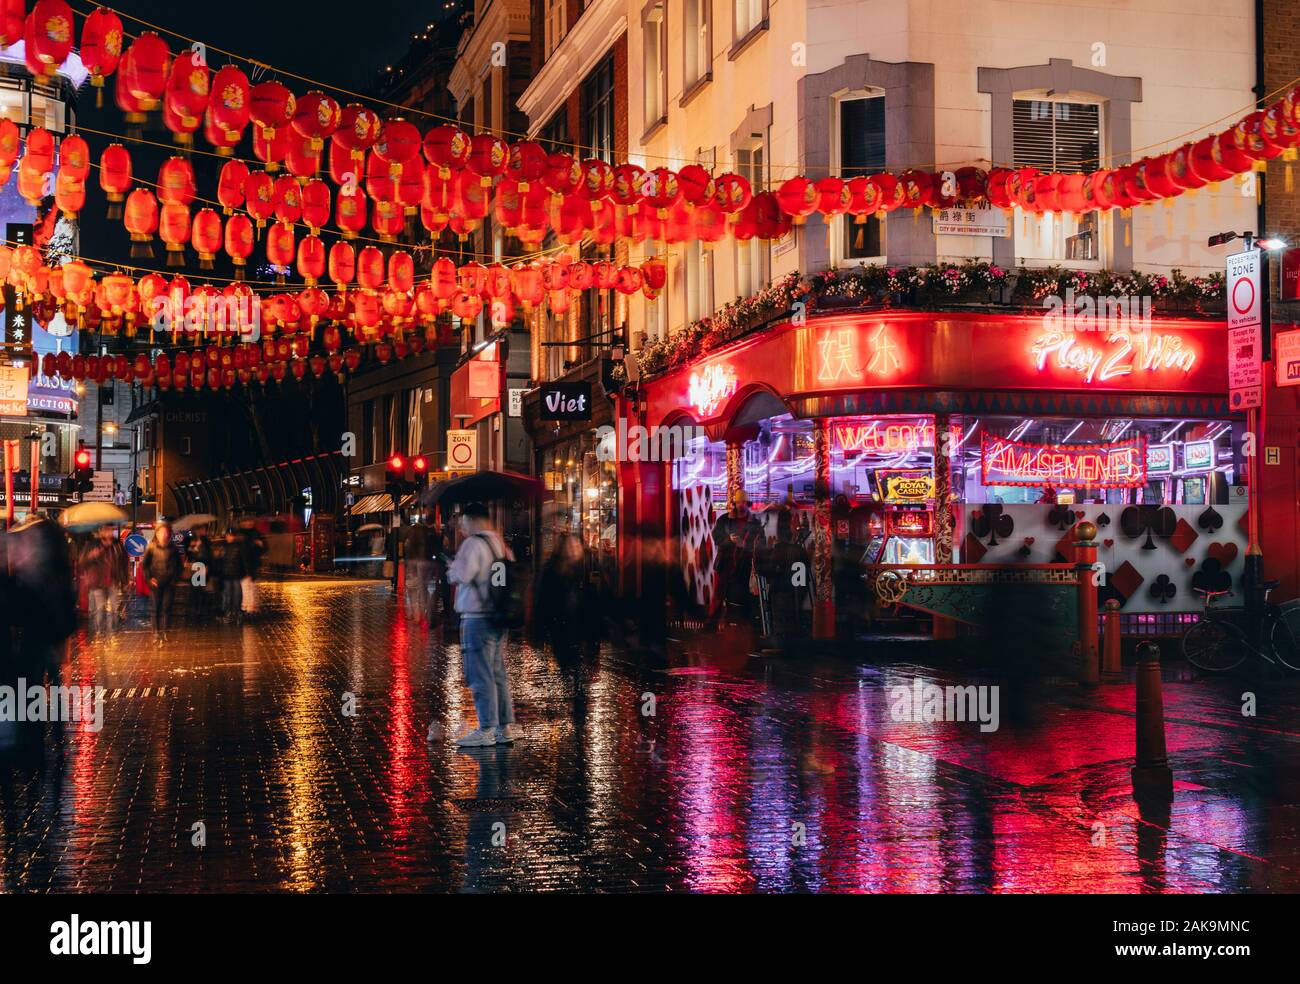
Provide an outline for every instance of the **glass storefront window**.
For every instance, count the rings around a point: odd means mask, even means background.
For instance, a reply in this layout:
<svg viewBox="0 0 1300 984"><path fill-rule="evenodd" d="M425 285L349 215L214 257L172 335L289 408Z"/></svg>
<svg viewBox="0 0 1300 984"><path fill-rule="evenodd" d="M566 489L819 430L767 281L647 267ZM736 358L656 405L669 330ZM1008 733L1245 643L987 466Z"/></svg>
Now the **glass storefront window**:
<svg viewBox="0 0 1300 984"><path fill-rule="evenodd" d="M589 549L612 561L616 545L617 503L617 467L611 456L597 454L597 440L593 432L540 451L540 473L545 487L554 498L543 506L540 542L543 558L550 556L560 535L566 533L578 535Z"/></svg>

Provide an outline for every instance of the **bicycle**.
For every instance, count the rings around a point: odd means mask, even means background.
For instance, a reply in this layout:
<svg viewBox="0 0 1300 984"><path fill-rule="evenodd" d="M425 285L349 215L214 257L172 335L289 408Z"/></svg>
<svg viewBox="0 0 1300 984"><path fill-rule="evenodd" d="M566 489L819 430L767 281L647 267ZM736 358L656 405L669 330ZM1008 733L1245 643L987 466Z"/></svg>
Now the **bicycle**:
<svg viewBox="0 0 1300 984"><path fill-rule="evenodd" d="M1206 672L1227 672L1238 666L1252 653L1270 663L1279 663L1291 670L1300 671L1300 644L1284 610L1277 605L1265 604L1259 633L1260 649L1251 644L1249 633L1239 624L1246 611L1244 607L1214 608L1215 600L1234 592L1195 589L1205 600L1201 619L1186 630L1180 640L1183 657L1192 665ZM1279 582L1271 581L1262 585L1265 602L1269 592Z"/></svg>

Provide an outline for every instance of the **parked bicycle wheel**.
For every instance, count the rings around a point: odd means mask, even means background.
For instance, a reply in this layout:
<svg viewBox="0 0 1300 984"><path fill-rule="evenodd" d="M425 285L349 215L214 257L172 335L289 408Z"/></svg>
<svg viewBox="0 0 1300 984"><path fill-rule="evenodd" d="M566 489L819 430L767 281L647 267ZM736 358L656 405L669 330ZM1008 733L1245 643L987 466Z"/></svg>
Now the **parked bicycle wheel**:
<svg viewBox="0 0 1300 984"><path fill-rule="evenodd" d="M1226 621L1202 619L1186 631L1182 638L1182 652L1187 661L1196 667L1207 672L1224 672L1234 668L1244 661L1249 652L1249 645L1244 634L1236 625Z"/></svg>
<svg viewBox="0 0 1300 984"><path fill-rule="evenodd" d="M1273 652L1279 661L1291 670L1300 672L1300 644L1285 617L1279 617L1272 622L1269 637L1269 642Z"/></svg>

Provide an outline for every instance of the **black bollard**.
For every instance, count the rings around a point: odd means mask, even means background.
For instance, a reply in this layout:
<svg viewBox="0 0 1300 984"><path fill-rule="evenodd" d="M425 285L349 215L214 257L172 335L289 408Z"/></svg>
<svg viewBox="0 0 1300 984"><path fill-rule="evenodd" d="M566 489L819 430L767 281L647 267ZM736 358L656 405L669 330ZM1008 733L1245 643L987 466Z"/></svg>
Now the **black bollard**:
<svg viewBox="0 0 1300 984"><path fill-rule="evenodd" d="M1173 797L1173 781L1167 758L1159 652L1159 647L1151 642L1143 642L1137 647L1136 700L1136 763L1131 772L1131 776L1135 800L1158 804L1169 804Z"/></svg>

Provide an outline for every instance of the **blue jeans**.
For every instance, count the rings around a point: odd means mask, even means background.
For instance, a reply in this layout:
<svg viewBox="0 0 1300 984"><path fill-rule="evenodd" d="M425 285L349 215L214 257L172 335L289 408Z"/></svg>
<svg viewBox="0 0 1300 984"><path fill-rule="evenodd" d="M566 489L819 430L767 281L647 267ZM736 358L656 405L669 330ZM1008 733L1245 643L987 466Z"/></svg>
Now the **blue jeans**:
<svg viewBox="0 0 1300 984"><path fill-rule="evenodd" d="M463 670L472 694L480 728L488 729L513 724L515 719L503 653L505 632L494 627L487 617L473 615L462 615L460 629Z"/></svg>

